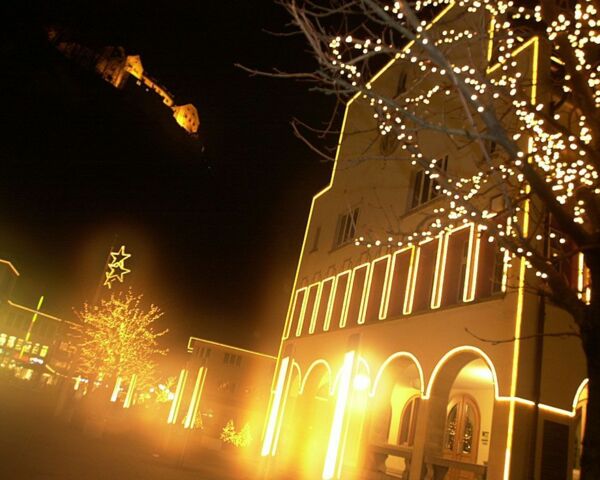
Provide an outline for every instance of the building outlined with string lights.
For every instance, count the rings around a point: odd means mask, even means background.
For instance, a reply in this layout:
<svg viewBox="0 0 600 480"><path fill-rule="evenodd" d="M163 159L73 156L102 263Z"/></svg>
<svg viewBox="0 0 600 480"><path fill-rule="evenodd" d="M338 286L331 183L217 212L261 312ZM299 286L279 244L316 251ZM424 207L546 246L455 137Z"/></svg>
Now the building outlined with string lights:
<svg viewBox="0 0 600 480"><path fill-rule="evenodd" d="M543 336L572 328L572 321L566 313L525 288L525 264L515 260L512 265L472 222L465 222L430 238L374 240L368 238L372 228L398 221L395 229L413 232L424 219L427 207L446 205L420 169L407 162L394 161L394 141L378 134L371 107L358 94L347 104L330 184L313 198L281 342L262 439L262 456L275 467L295 468L298 478L314 479L369 478L570 479L576 470L587 400L585 360L577 337ZM520 73L530 79L535 93L541 56L538 36L523 39L512 54ZM408 78L419 78L408 62L391 62L372 81L373 90L398 91ZM454 169L462 157L473 153L449 142L443 135L425 132L432 158L441 158L442 168ZM444 1L439 13L427 28L446 28L471 19L455 3ZM572 263L574 284L583 285L585 271L580 257ZM498 198L490 197L490 211L494 211ZM528 224L527 210L521 220Z"/></svg>

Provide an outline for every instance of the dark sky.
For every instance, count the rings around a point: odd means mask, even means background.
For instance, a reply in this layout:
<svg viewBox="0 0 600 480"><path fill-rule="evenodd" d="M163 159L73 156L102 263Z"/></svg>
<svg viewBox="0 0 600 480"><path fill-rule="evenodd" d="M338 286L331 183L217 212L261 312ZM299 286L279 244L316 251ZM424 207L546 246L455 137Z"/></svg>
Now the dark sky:
<svg viewBox="0 0 600 480"><path fill-rule="evenodd" d="M72 308L93 297L110 246L124 244L133 255L128 283L165 311L163 325L172 329L168 343L172 350L183 349L186 337L192 335L273 352L277 346L312 195L327 184L331 165L323 162L294 136L288 122L295 116L317 126L327 121L334 105L331 99L308 91L309 85L287 80L252 77L233 66L235 62L262 69L307 70L313 67L301 39L274 37L261 30L283 31L288 18L283 8L268 0L222 2L182 1L161 2L89 1L22 2L20 7L2 6L3 29L0 56L2 62L0 146L0 258L12 260L21 273L14 297L30 306L44 293L48 312L72 318ZM173 93L178 103L192 102L198 108L201 124L198 142L192 141L166 116L152 115L131 97L63 58L45 40L43 27L52 24L63 28L72 39L87 46L122 45L128 53L140 55L145 69Z"/></svg>

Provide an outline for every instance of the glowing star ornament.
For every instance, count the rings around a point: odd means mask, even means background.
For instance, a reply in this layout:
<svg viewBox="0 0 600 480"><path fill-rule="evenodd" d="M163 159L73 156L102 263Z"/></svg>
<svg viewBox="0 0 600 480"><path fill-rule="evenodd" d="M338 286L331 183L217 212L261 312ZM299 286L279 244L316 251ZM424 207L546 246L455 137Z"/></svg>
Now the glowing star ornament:
<svg viewBox="0 0 600 480"><path fill-rule="evenodd" d="M111 262L107 264L108 269L105 273L105 280L103 285L111 289L113 282L117 281L123 283L124 279L124 275L131 272L131 270L126 268L124 264L127 259L131 257L131 254L127 253L123 244L118 251L110 252Z"/></svg>

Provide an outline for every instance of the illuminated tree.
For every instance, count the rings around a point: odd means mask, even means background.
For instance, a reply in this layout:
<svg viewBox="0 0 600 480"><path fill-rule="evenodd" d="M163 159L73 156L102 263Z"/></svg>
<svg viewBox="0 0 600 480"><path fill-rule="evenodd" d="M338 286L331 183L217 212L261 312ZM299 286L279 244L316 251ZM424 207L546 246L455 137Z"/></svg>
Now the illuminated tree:
<svg viewBox="0 0 600 480"><path fill-rule="evenodd" d="M476 222L481 236L498 245L508 269L506 289L528 287L572 315L575 329L559 334L579 336L586 356L589 382L588 412L582 462L583 479L600 478L600 289L591 287L600 283L600 74L598 61L600 50L600 6L597 0L569 0L559 1L467 0L450 4L449 0L386 1L382 0L330 0L326 2L282 0L298 29L304 34L319 65L314 72L272 75L298 78L315 83L315 89L337 95L344 103L352 98L371 114L373 128L382 138L379 156L369 149L343 161L365 162L374 159L405 162L420 170L431 197L446 197L446 202L432 202L421 210L421 221L415 225L371 226L371 232L355 239L358 246L413 244L466 222ZM429 152L432 133L448 138L462 153L452 168ZM371 77L384 66L399 79L393 87ZM571 274L573 265L579 269L575 279Z"/></svg>
<svg viewBox="0 0 600 480"><path fill-rule="evenodd" d="M249 446L252 440L251 429L249 423L245 424L241 431L237 432L232 418L227 423L223 428L221 433L220 438L223 442L232 444L236 447L245 447Z"/></svg>
<svg viewBox="0 0 600 480"><path fill-rule="evenodd" d="M166 354L167 350L159 348L158 339L168 331L154 331L154 322L163 315L157 306L152 305L146 310L141 304L143 295L135 295L130 288L129 290L111 294L108 299L102 299L98 305L84 305L81 311L76 312L82 323L83 340L80 349L80 371L90 378L113 382L120 377L125 383L133 374L137 375L137 386L142 389L151 384L156 366L155 356Z"/></svg>

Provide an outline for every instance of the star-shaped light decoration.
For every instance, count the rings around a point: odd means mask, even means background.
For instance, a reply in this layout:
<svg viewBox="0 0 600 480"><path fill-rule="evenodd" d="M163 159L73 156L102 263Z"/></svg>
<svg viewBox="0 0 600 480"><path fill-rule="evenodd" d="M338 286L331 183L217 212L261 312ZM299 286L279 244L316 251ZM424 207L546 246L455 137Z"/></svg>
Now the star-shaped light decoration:
<svg viewBox="0 0 600 480"><path fill-rule="evenodd" d="M108 269L105 273L105 277L104 285L110 289L112 288L112 283L115 281L123 282L125 274L130 273L131 270L126 268L124 264L127 259L132 255L125 252L125 247L123 244L118 251L110 253L112 261L107 265Z"/></svg>

